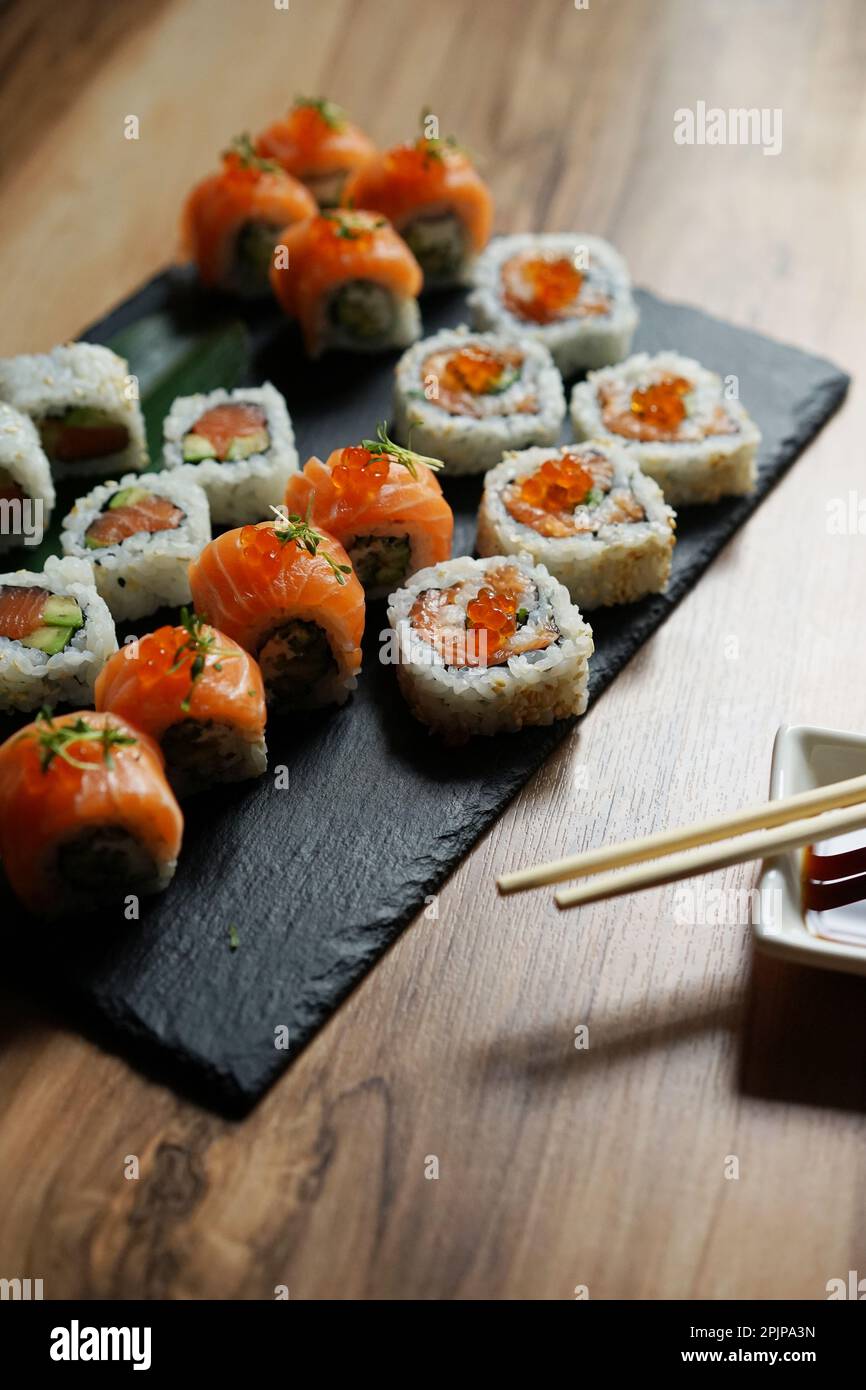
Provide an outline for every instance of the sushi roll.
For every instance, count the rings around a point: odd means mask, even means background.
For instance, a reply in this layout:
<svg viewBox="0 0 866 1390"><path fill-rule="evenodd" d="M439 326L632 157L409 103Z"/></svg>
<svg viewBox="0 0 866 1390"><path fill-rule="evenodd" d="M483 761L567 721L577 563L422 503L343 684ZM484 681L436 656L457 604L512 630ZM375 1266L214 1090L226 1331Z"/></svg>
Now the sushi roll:
<svg viewBox="0 0 866 1390"><path fill-rule="evenodd" d="M450 558L454 520L434 473L442 464L395 445L380 426L377 438L333 451L325 464L315 456L289 481L285 500L287 513L300 515L341 542L368 599L386 596L416 570Z"/></svg>
<svg viewBox="0 0 866 1390"><path fill-rule="evenodd" d="M342 108L329 100L298 98L286 116L269 126L256 140L256 150L259 155L275 161L288 173L304 184L321 208L339 205L346 178L376 153L375 145L358 127L350 122Z"/></svg>
<svg viewBox="0 0 866 1390"><path fill-rule="evenodd" d="M478 520L478 552L483 556L528 554L568 588L572 601L584 611L608 605L632 602L651 593L664 592L669 575L674 544L675 516L654 480L646 477L622 445L600 442L551 449L535 448L507 455L502 463L486 475Z"/></svg>
<svg viewBox="0 0 866 1390"><path fill-rule="evenodd" d="M469 284L475 259L490 239L493 217L492 195L465 153L453 141L422 136L417 140L374 156L346 181L342 199L344 206L370 209L386 216L407 243L423 270L425 289Z"/></svg>
<svg viewBox="0 0 866 1390"><path fill-rule="evenodd" d="M721 378L695 361L668 350L655 355L637 354L616 367L593 373L573 390L570 412L578 439L602 439L622 442L644 472L657 481L668 503L675 505L717 502L721 497L749 495L755 488L760 431L738 399L729 398Z"/></svg>
<svg viewBox="0 0 866 1390"><path fill-rule="evenodd" d="M64 554L91 561L98 592L108 605L115 622L134 620L164 606L176 607L190 601L187 565L212 537L207 497L199 485L177 471L124 476L119 482L103 483L77 502L64 521L61 542Z"/></svg>
<svg viewBox="0 0 866 1390"><path fill-rule="evenodd" d="M546 347L527 336L517 337L500 333L471 333L464 328L444 330L416 344L402 356L395 373L394 433L400 441L443 460L447 474L481 473L497 464L507 450L556 443L567 410L561 378Z"/></svg>
<svg viewBox="0 0 866 1390"><path fill-rule="evenodd" d="M97 593L91 564L80 559L48 557L42 573L20 570L0 576L0 712L27 711L61 703L76 705L91 703L96 676L110 655L118 649L115 630L109 609Z"/></svg>
<svg viewBox="0 0 866 1390"><path fill-rule="evenodd" d="M34 545L40 543L48 526L55 505L55 493L49 464L35 427L30 418L8 405L0 404L0 552L22 545Z"/></svg>
<svg viewBox="0 0 866 1390"><path fill-rule="evenodd" d="M83 711L59 717L41 716L0 745L0 854L9 884L28 911L45 917L116 907L120 923L128 897L162 891L173 877L181 844L184 819L165 777L160 752L149 737L118 716Z"/></svg>
<svg viewBox="0 0 866 1390"><path fill-rule="evenodd" d="M95 708L131 721L161 747L170 784L179 798L199 791L213 783L241 781L262 775L267 769L265 734L266 711L262 676L256 661L231 638L204 623L197 615L183 609L181 625L161 627L121 649L108 662L96 680Z"/></svg>
<svg viewBox="0 0 866 1390"><path fill-rule="evenodd" d="M391 597L387 617L395 635L393 649L399 685L414 715L454 745L474 735L488 735L543 724L584 712L587 701L588 663L593 650L592 632L564 588L542 565L534 566L529 556L482 558L460 557L421 571Z"/></svg>
<svg viewBox="0 0 866 1390"><path fill-rule="evenodd" d="M282 713L344 703L356 685L361 663L360 645L364 626L364 592L339 541L318 531L301 518L280 516L256 526L247 526L223 533L207 546L189 570L195 608L207 620L255 656L261 668L269 711Z"/></svg>
<svg viewBox="0 0 866 1390"><path fill-rule="evenodd" d="M196 265L202 285L247 298L269 295L269 273L283 228L315 213L317 204L308 190L273 161L258 158L246 136L241 137L223 154L221 171L200 182L191 192L184 207L181 230L183 251Z"/></svg>
<svg viewBox="0 0 866 1390"><path fill-rule="evenodd" d="M287 481L298 465L293 429L283 396L269 383L261 387L246 387L176 398L164 423L163 466L168 470L184 469L185 474L203 488L209 503L212 523L234 525L256 522L268 514L270 507L282 501Z"/></svg>
<svg viewBox="0 0 866 1390"><path fill-rule="evenodd" d="M638 319L626 263L610 244L598 238L576 233L518 234L495 238L479 259L474 273L474 287L468 299L473 327L533 336L547 347L563 376L620 361L629 352Z"/></svg>
<svg viewBox="0 0 866 1390"><path fill-rule="evenodd" d="M49 353L0 359L0 399L33 419L43 448L55 477L112 476L145 468L148 462L144 425L135 381L125 360L103 345L81 342L56 347Z"/></svg>
<svg viewBox="0 0 866 1390"><path fill-rule="evenodd" d="M331 348L367 353L406 347L420 336L421 326L417 298L422 286L422 272L413 255L385 218L374 212L334 210L285 230L281 238L286 250L285 265L275 263L271 270L271 283L278 302L289 317L298 319L308 355L315 358Z"/></svg>

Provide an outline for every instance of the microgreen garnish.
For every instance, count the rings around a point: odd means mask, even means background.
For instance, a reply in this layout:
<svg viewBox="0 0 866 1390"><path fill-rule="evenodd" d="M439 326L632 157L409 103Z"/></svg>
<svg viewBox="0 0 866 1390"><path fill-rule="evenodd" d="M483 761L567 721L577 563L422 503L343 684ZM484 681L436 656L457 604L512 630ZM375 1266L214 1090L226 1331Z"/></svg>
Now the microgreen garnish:
<svg viewBox="0 0 866 1390"><path fill-rule="evenodd" d="M411 476L417 480L417 464L423 464L435 472L444 466L441 460L421 455L409 449L396 444L387 435L387 421L378 424L376 439L363 439L360 446L376 457L386 457L407 468Z"/></svg>
<svg viewBox="0 0 866 1390"><path fill-rule="evenodd" d="M583 504L591 507L599 505L603 501L604 494L599 488L593 487L587 493Z"/></svg>
<svg viewBox="0 0 866 1390"><path fill-rule="evenodd" d="M271 506L278 520L274 527L275 538L283 545L292 542L315 558L324 539L310 524L310 511L305 518L295 513L287 513L283 507ZM345 584L344 574L351 573L351 565L340 565L331 555L323 550L322 557L333 571L339 585Z"/></svg>
<svg viewBox="0 0 866 1390"><path fill-rule="evenodd" d="M386 225L387 219L380 216L368 225L351 219L351 210L343 209L342 210L326 211L321 214L324 219L335 224L334 230L337 237L348 239L358 239L369 234L373 230ZM350 214L348 221L346 215L348 210Z"/></svg>
<svg viewBox="0 0 866 1390"><path fill-rule="evenodd" d="M346 114L339 105L327 99L297 97L294 104L295 108L307 107L315 109L328 126L335 130L341 129L346 123Z"/></svg>
<svg viewBox="0 0 866 1390"><path fill-rule="evenodd" d="M181 625L185 630L188 636L175 652L172 664L169 668L169 674L173 674L183 666L187 658L191 658L190 667L190 688L188 694L181 702L181 708L184 713L189 713L192 693L195 682L204 672L208 656L213 656L230 659L236 654L216 646L216 632L206 625L204 619L184 606L181 611ZM218 671L222 669L220 661L216 661L213 668Z"/></svg>
<svg viewBox="0 0 866 1390"><path fill-rule="evenodd" d="M223 158L233 154L238 158L242 167L246 169L256 169L262 172L276 173L280 171L280 166L277 161L259 156L256 152L248 132L244 132L232 140L228 149L223 152Z"/></svg>
<svg viewBox="0 0 866 1390"><path fill-rule="evenodd" d="M239 946L239 938L236 926L233 923L229 928L229 948L233 951L237 950Z"/></svg>
<svg viewBox="0 0 866 1390"><path fill-rule="evenodd" d="M137 744L135 737L121 731L118 727L108 724L103 727L92 727L82 716L69 724L59 725L54 722L50 708L42 708L37 719L37 738L40 750L41 769L43 773L47 771L56 757L83 771L91 770L95 764L75 758L69 750L73 743L88 742L101 744L103 762L110 769L114 768L112 748Z"/></svg>
<svg viewBox="0 0 866 1390"><path fill-rule="evenodd" d="M525 607L521 607L517 610L516 617L518 625L522 625L526 623L528 619L528 609Z"/></svg>

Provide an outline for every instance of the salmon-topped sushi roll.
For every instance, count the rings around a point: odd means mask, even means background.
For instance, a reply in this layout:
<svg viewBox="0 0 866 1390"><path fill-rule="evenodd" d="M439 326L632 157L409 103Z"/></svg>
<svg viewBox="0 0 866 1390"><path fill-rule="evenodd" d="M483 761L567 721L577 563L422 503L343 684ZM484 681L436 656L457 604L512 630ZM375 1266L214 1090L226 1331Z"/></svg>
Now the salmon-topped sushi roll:
<svg viewBox="0 0 866 1390"><path fill-rule="evenodd" d="M298 98L286 116L270 125L256 140L256 150L260 156L276 161L284 170L304 184L322 208L339 205L345 179L377 153L373 142L349 119L341 107L326 99Z"/></svg>
<svg viewBox="0 0 866 1390"><path fill-rule="evenodd" d="M266 712L263 682L257 662L237 643L184 608L180 625L162 627L125 645L106 665L96 682L95 708L127 718L160 745L165 760L167 776L177 796L189 795L215 782L234 782L259 776L267 770L265 734Z"/></svg>
<svg viewBox="0 0 866 1390"><path fill-rule="evenodd" d="M316 202L308 190L275 162L257 157L247 136L240 136L222 156L222 169L199 183L187 197L182 220L182 244L185 252L196 264L202 284L249 298L268 294L268 276L279 235L284 227L316 213Z"/></svg>
<svg viewBox="0 0 866 1390"><path fill-rule="evenodd" d="M453 515L434 474L441 464L437 459L425 458L393 443L380 425L377 438L334 450L325 463L313 456L301 472L290 479L286 494L287 512L303 516L341 541L368 599L387 595L417 570L450 557L453 532Z"/></svg>
<svg viewBox="0 0 866 1390"><path fill-rule="evenodd" d="M129 897L163 890L173 877L181 844L183 817L164 775L161 753L149 737L117 715L83 711L56 717L43 715L0 745L0 853L8 881L18 898L31 912L48 916L116 907L120 926Z"/></svg>
<svg viewBox="0 0 866 1390"><path fill-rule="evenodd" d="M404 238L423 269L425 288L440 288L469 282L474 261L490 239L493 219L493 196L466 154L453 141L424 136L375 156L347 180L342 199L344 206L369 208L385 215Z"/></svg>
<svg viewBox="0 0 866 1390"><path fill-rule="evenodd" d="M381 214L362 210L334 210L283 230L279 239L286 251L271 267L271 283L277 300L288 315L299 320L307 352L314 358L333 348L364 352L406 347L420 336L420 315L417 302L423 279L421 269L405 243Z"/></svg>
<svg viewBox="0 0 866 1390"><path fill-rule="evenodd" d="M296 515L283 515L262 523L226 532L210 543L190 568L190 580L196 611L256 657L262 670L268 707L279 713L344 703L358 682L365 611L364 591L341 544Z"/></svg>

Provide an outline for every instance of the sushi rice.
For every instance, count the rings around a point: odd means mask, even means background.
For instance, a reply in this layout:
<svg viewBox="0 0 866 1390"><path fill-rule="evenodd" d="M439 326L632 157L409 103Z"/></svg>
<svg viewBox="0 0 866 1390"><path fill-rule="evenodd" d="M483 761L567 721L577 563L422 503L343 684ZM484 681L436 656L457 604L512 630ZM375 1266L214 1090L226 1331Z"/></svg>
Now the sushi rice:
<svg viewBox="0 0 866 1390"><path fill-rule="evenodd" d="M474 287L468 299L473 327L483 330L495 330L531 336L548 348L561 374L568 377L582 370L617 362L628 354L638 321L628 269L621 255L605 240L579 233L540 233L495 237L479 258L474 272ZM503 269L514 257L529 256L543 260L567 260L579 269L579 262L587 262L581 270L585 290L606 296L610 302L607 312L555 316L549 321L536 322L510 310L504 302L502 281Z"/></svg>
<svg viewBox="0 0 866 1390"><path fill-rule="evenodd" d="M481 473L497 464L505 452L535 444L552 444L558 439L566 408L562 380L546 347L523 333L476 333L464 327L442 331L413 345L396 364L393 426L397 440L423 454L444 460L446 474ZM517 359L514 378L505 388L473 393L468 391L449 408L433 365L469 349L497 355L508 354Z"/></svg>
<svg viewBox="0 0 866 1390"><path fill-rule="evenodd" d="M756 457L762 434L738 399L726 399L722 379L693 360L670 350L653 355L637 354L617 366L590 373L586 381L573 388L570 410L576 438L620 441L644 471L659 484L668 503L676 505L712 503L724 496L741 496L753 493L757 474ZM679 379L689 383L691 388L681 398L685 408L684 431L678 427L666 438L643 440L626 437L606 425L604 399L606 393L627 418L634 393L661 381ZM722 422L725 432L717 432L717 423ZM683 438L675 438L677 432L685 433Z"/></svg>
<svg viewBox="0 0 866 1390"><path fill-rule="evenodd" d="M0 494L11 485L22 492L23 499L12 498L0 500L0 551L28 544L39 544L49 524L55 503L55 492L48 460L41 446L37 431L31 419L7 404L0 404Z"/></svg>
<svg viewBox="0 0 866 1390"><path fill-rule="evenodd" d="M0 711L30 711L57 704L88 705L92 703L95 680L106 660L117 648L115 628L109 609L96 590L92 566L87 561L70 557L62 558L48 557L42 573L20 570L0 576L0 596L6 587L37 587L46 589L53 595L73 598L80 607L83 623L72 635L65 649L53 655L25 646L18 640L0 636Z"/></svg>
<svg viewBox="0 0 866 1390"><path fill-rule="evenodd" d="M596 442L587 449L572 445L557 449L534 448L508 455L499 466L486 475L483 496L478 515L478 551L482 556L526 553L565 585L573 601L584 611L615 604L632 602L648 594L663 592L668 581L675 539L675 513L665 502L659 486L644 473L621 445ZM587 529L566 535L546 535L514 518L505 503L511 485L536 474L546 461L585 457L589 452L609 474L608 491L590 506L577 506L576 517ZM632 520L615 504L620 496L644 514L642 519Z"/></svg>
<svg viewBox="0 0 866 1390"><path fill-rule="evenodd" d="M176 398L164 423L164 465L167 470L180 470L204 489L210 506L211 522L222 525L251 524L267 517L271 506L281 504L289 477L299 467L292 426L284 398L269 382L260 387L243 387L228 391L220 388L209 393ZM258 406L264 413L268 438L267 448L246 457L222 461L215 457L206 457L196 463L184 458L184 441L204 414L217 407L232 404Z"/></svg>
<svg viewBox="0 0 866 1390"><path fill-rule="evenodd" d="M407 585L391 595L387 617L395 638L398 683L414 715L454 745L476 735L490 735L581 714L587 706L588 663L593 650L592 631L572 602L565 587L541 565L534 565L528 557L456 558L418 572ZM516 572L529 595L524 626L531 640L534 631L549 630L556 637L546 648L513 655L497 666L450 664L413 625L413 607L426 593L458 588L446 611L460 625L467 621L466 607L491 581L491 576L505 565Z"/></svg>
<svg viewBox="0 0 866 1390"><path fill-rule="evenodd" d="M144 423L135 385L126 361L103 345L80 342L56 347L48 354L24 355L0 360L0 399L31 417L38 430L55 477L109 476L145 468L148 462ZM56 457L46 441L49 430L64 422L90 432L95 427L115 427L126 432L127 443L99 456L67 458Z"/></svg>
<svg viewBox="0 0 866 1390"><path fill-rule="evenodd" d="M107 604L116 623L148 615L163 606L178 607L191 601L188 566L212 537L207 497L197 482L177 471L131 475L100 485L78 501L64 521L61 542L64 553L92 563L97 591ZM87 531L121 494L133 489L168 499L183 514L177 528L153 531L139 531L114 544L90 548L87 543Z"/></svg>

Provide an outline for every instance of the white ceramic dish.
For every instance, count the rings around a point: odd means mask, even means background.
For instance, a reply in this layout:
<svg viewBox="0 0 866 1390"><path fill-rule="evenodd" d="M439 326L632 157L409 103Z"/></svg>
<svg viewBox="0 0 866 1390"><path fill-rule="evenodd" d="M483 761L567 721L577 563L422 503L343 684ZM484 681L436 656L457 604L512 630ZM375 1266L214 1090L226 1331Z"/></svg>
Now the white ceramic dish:
<svg viewBox="0 0 866 1390"><path fill-rule="evenodd" d="M760 913L752 913L753 931L756 946L767 953L823 968L866 974L866 948L824 938L808 928L802 905L801 874L801 850L764 862L758 886L760 893ZM866 773L866 736L803 725L782 725L776 734L771 771L770 794L772 799Z"/></svg>

